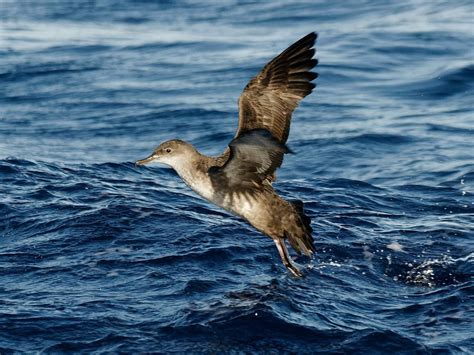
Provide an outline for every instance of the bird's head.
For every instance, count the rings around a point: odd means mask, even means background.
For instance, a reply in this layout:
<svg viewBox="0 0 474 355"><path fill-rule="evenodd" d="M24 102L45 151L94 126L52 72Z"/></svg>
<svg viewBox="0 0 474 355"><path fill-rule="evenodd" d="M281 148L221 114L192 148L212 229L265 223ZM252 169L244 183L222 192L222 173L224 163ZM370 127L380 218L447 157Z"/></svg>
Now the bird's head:
<svg viewBox="0 0 474 355"><path fill-rule="evenodd" d="M144 159L136 161L136 165L144 165L152 162L156 162L165 164L177 170L186 165L194 158L197 153L196 149L190 144L181 140L170 140L161 144L153 151L151 155Z"/></svg>

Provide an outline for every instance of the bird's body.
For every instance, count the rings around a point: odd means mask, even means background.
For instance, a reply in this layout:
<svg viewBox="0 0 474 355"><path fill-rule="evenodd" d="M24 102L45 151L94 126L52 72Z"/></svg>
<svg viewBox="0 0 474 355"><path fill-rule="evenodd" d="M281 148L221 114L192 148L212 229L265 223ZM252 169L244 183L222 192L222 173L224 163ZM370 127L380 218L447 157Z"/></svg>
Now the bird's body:
<svg viewBox="0 0 474 355"><path fill-rule="evenodd" d="M310 82L318 76L310 70L318 63L313 57L315 51L313 47L316 37L316 33L310 33L269 62L258 75L249 82L239 100L239 126L235 137L223 154L217 157L209 157L201 154L190 144L180 140L173 140L162 143L149 157L136 163L140 165L153 161L157 161L171 166L189 187L205 199L246 220L254 227L274 240L284 264L295 276L302 276L299 270L293 263L284 244L286 239L297 252L311 256L314 250L310 220L303 212L303 203L299 201L290 202L283 199L273 190L272 183L275 179L275 171L282 163L284 154L290 152L285 144L288 137L292 112L302 98L310 93L315 86Z"/></svg>
<svg viewBox="0 0 474 355"><path fill-rule="evenodd" d="M181 164L177 164L175 170L184 182L199 195L205 199L232 213L245 219L259 231L264 231L267 233L271 230L273 235L279 235L278 230L282 230L280 225L282 216L277 215L276 211L285 211L289 208L291 211L291 204L278 196L269 185L264 189L253 194L243 192L239 193L223 189L216 189L211 178L208 173L209 168L218 165L217 158L209 157L202 155L196 151L188 154L186 160L182 160Z"/></svg>

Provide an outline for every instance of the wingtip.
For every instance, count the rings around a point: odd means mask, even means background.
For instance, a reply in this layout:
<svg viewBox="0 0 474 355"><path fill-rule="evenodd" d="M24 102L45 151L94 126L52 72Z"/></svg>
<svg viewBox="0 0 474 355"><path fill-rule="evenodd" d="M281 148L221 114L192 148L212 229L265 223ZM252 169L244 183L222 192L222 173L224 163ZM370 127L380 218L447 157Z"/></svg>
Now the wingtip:
<svg viewBox="0 0 474 355"><path fill-rule="evenodd" d="M318 37L318 33L314 31L311 32L304 37L302 38L306 38L305 39L313 41L313 45L314 43L317 39Z"/></svg>
<svg viewBox="0 0 474 355"><path fill-rule="evenodd" d="M307 49L314 47L318 35L315 31L311 32L294 43L289 47L288 47L286 51L293 49L304 47L309 48Z"/></svg>

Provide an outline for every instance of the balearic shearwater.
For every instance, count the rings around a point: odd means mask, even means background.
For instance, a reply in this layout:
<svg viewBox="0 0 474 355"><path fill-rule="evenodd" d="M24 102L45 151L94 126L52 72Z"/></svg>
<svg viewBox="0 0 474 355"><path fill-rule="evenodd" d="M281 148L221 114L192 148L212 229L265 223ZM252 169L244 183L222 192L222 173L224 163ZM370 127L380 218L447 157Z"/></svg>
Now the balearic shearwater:
<svg viewBox="0 0 474 355"><path fill-rule="evenodd" d="M152 162L163 163L172 167L188 186L205 199L246 220L259 231L273 239L278 250L283 263L292 274L298 277L303 275L291 259L285 244L286 239L296 252L311 257L314 249L310 219L303 211L303 203L299 201L285 201L272 189L272 182L276 180L275 172L282 164L284 154L291 152L286 146L292 113L303 98L311 93L315 86L312 82L319 74L309 71L319 63L313 57L315 53L314 45L317 37L317 33L310 33L289 47L266 65L259 74L250 80L239 99L239 122L236 135L222 155L215 157L209 157L201 154L190 144L181 140L169 140L158 146L149 157L136 161L137 166Z"/></svg>

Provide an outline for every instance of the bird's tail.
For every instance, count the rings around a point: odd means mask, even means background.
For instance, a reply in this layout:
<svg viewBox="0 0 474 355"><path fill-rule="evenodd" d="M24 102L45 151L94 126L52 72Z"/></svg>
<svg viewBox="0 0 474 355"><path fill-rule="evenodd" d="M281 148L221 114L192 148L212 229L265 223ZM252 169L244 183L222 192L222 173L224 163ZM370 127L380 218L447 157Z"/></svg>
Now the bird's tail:
<svg viewBox="0 0 474 355"><path fill-rule="evenodd" d="M288 227L285 232L285 236L295 251L299 254L303 253L308 256L310 256L315 252L315 248L313 244L311 221L309 217L304 213L303 202L299 200L295 200L290 202L293 209L291 216L294 220L293 223L288 223L287 225Z"/></svg>

